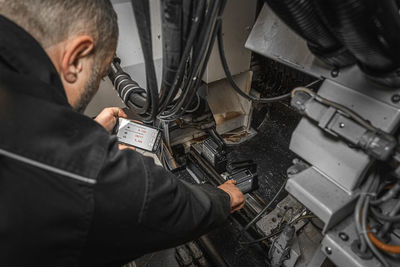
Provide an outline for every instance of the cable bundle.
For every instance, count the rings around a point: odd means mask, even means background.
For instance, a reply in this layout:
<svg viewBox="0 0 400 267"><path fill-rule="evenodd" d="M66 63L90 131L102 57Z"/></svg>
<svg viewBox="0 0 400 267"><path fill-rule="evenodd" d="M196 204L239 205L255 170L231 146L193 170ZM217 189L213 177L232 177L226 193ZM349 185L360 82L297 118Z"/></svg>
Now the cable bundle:
<svg viewBox="0 0 400 267"><path fill-rule="evenodd" d="M362 253L366 253L368 247L385 267L390 265L387 260L386 255L395 254L400 254L400 246L388 244L381 240L386 238L388 234L392 231L394 226L393 223L397 223L400 222L400 200L397 199L393 208L387 215L381 213L378 209L379 205L380 205L399 196L400 184L397 180L394 185L387 187L384 183L380 183L380 178L377 172L375 172L366 181L359 198L354 213L354 217L357 231L360 237L360 245L358 249ZM370 223L375 222L374 228L371 230ZM382 194L386 189L390 189L386 193ZM378 198L375 196L381 196Z"/></svg>
<svg viewBox="0 0 400 267"><path fill-rule="evenodd" d="M132 0L134 12L144 57L146 72L147 90L143 89L124 72L119 65L118 59L112 63L109 76L118 92L128 107L135 109L143 118L147 122L153 122L156 118L162 121L174 121L186 113L194 112L200 104L200 98L197 94L217 35L226 0L165 0L161 1L163 33L163 75L160 91L158 89L153 58L149 4L148 0Z"/></svg>

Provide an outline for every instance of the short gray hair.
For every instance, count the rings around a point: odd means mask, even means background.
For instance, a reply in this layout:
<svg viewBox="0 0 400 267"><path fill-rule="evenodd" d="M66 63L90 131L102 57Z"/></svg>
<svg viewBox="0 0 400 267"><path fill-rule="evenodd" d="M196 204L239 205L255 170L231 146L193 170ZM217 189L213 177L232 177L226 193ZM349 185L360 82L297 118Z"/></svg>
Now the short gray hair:
<svg viewBox="0 0 400 267"><path fill-rule="evenodd" d="M105 54L117 46L118 32L117 16L110 1L108 0L0 0L0 13L13 21L22 27L27 31L45 48L46 48L80 34L87 34L93 37L95 42L95 50L96 54Z"/></svg>

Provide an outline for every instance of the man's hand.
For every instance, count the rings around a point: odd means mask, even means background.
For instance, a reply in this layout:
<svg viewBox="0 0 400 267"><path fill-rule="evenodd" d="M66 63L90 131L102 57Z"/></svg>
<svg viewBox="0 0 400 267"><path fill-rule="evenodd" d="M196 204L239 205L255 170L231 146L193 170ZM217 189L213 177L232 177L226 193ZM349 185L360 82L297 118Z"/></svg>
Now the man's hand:
<svg viewBox="0 0 400 267"><path fill-rule="evenodd" d="M109 108L105 108L94 120L102 126L109 132L111 133L111 132L115 126L119 117L126 118L127 118L127 116L121 108L115 107L111 107Z"/></svg>
<svg viewBox="0 0 400 267"><path fill-rule="evenodd" d="M118 146L119 150L123 150L127 149L136 150L136 148L134 147L123 144L119 144Z"/></svg>
<svg viewBox="0 0 400 267"><path fill-rule="evenodd" d="M219 186L217 187L220 189L224 191L229 194L230 198L231 208L231 213L233 213L236 211L240 210L244 206L245 202L245 198L242 192L235 186L236 182L235 180L230 180Z"/></svg>

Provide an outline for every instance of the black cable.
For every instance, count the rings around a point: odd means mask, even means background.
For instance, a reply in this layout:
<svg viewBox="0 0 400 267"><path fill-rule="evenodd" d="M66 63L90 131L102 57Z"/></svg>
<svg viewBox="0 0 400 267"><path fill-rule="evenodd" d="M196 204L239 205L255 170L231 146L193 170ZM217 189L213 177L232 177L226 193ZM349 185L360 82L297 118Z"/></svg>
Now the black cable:
<svg viewBox="0 0 400 267"><path fill-rule="evenodd" d="M390 221L386 221L381 229L380 228L379 235L384 236L388 233L392 226L392 222ZM393 216L391 217L397 216L400 211L400 201L398 201L394 206L390 212L389 216Z"/></svg>
<svg viewBox="0 0 400 267"><path fill-rule="evenodd" d="M399 223L400 221L400 215L395 216L385 215L379 212L376 208L372 207L370 207L370 211L372 212L373 216L374 216L378 219L389 222L394 223Z"/></svg>
<svg viewBox="0 0 400 267"><path fill-rule="evenodd" d="M160 92L161 96L170 89L173 83L180 64L182 52L182 39L184 39L183 21L185 21L184 15L191 15L183 12L183 0L163 0L161 4L162 29L163 55L162 80ZM186 1L190 3L192 1Z"/></svg>
<svg viewBox="0 0 400 267"><path fill-rule="evenodd" d="M184 49L178 69L173 83L168 94L164 94L162 99L159 101L161 102L160 107L159 113L162 113L175 98L181 86L181 83L183 79L186 66L191 54L192 47L195 42L198 35L198 31L202 20L202 14L206 8L205 4L205 0L197 0L196 3L196 8L192 20L192 24L190 30L189 36L187 39L186 45Z"/></svg>
<svg viewBox="0 0 400 267"><path fill-rule="evenodd" d="M243 245L247 245L254 244L258 243L273 237L283 232L283 229L279 229L278 231L270 234L261 238L250 241L239 241L239 244Z"/></svg>
<svg viewBox="0 0 400 267"><path fill-rule="evenodd" d="M284 229L286 225L285 223L283 226L279 228L276 232L272 233L269 235L250 241L240 241L238 242L242 245L248 245L258 243L268 239L277 235L283 232ZM292 222L288 223L291 225L292 225L296 224L299 221L301 220L308 219L316 218L316 216L312 215L305 215L299 217Z"/></svg>
<svg viewBox="0 0 400 267"><path fill-rule="evenodd" d="M219 4L219 8L218 15L216 19L214 27L212 31L211 37L209 43L208 49L205 56L203 60L203 65L197 77L203 77L205 72L208 65L208 62L212 52L217 34L219 29L222 22L222 18L225 8L227 0L221 0ZM186 106L184 106L181 112L181 113L185 113L191 103L193 98L195 94L195 92L189 96L189 100L187 102ZM200 86L201 80L202 79L197 79L194 88L197 88L196 89Z"/></svg>
<svg viewBox="0 0 400 267"><path fill-rule="evenodd" d="M291 94L289 93L282 95L273 97L265 98L257 98L247 94L240 89L238 85L234 81L228 65L224 49L223 39L222 28L222 21L219 26L218 33L217 32L218 38L218 46L221 63L228 81L234 90L242 97L250 101L252 101L258 103L270 103L275 102L289 98L290 98Z"/></svg>
<svg viewBox="0 0 400 267"><path fill-rule="evenodd" d="M313 226L318 230L322 232L323 230L323 228L319 226L311 219L310 222L312 226Z"/></svg>
<svg viewBox="0 0 400 267"><path fill-rule="evenodd" d="M370 203L372 205L378 205L391 199L397 195L397 194L400 190L400 183L396 183L387 193L380 198L378 199L371 200Z"/></svg>
<svg viewBox="0 0 400 267"><path fill-rule="evenodd" d="M187 76L185 80L184 79L183 84L184 85L175 83L173 84L177 86L173 88L175 96L181 88L181 93L179 97L171 108L163 111L163 113L158 116L162 119L170 119L178 113L181 109L189 92L187 91L190 89L193 82L194 76L198 70L201 59L203 55L200 51L196 51L193 46L199 45L198 43L200 42L201 47L205 47L206 44L207 30L209 23L210 25L209 21L215 12L215 6L211 7L203 6L200 11L204 12L207 10L206 18L200 15L197 19L198 19L198 32L191 32L193 40L192 39L191 45L186 47L185 49L187 53L191 52L191 56L192 58L190 63L187 67L186 64L181 66L186 66L186 72ZM174 99L169 97L165 103L167 104ZM214 0L213 3L217 3ZM201 22L205 21L205 23Z"/></svg>
<svg viewBox="0 0 400 267"><path fill-rule="evenodd" d="M362 211L362 234L365 239L368 246L373 253L376 257L381 263L384 267L390 267L390 265L387 261L385 257L373 244L368 236L367 221L369 207L369 203L370 195L367 195L363 204Z"/></svg>
<svg viewBox="0 0 400 267"><path fill-rule="evenodd" d="M361 211L366 197L366 193L368 193L370 189L373 185L374 181L378 179L377 175L379 175L376 173L372 173L368 178L363 188L363 192L360 195L358 199L355 207L353 216L354 216L355 227L356 231L360 238L360 245L359 250L362 252L366 252L367 248L367 241L363 238L362 233L361 215L362 215Z"/></svg>
<svg viewBox="0 0 400 267"><path fill-rule="evenodd" d="M210 260L214 265L215 266L224 267L228 267L228 265L224 259L223 259L211 240L210 239L207 235L202 235L198 240L198 241L203 248L205 248L206 253Z"/></svg>
<svg viewBox="0 0 400 267"><path fill-rule="evenodd" d="M150 11L149 0L133 0L131 1L134 13L144 57L145 68L146 70L147 92L151 100L151 103L148 118L145 118L146 121L153 121L157 114L159 101L157 79L154 65L152 44L151 31Z"/></svg>
<svg viewBox="0 0 400 267"><path fill-rule="evenodd" d="M292 218L293 217L293 213L294 211L293 207L290 207L286 209L283 214L278 224L279 226L282 225L283 221L284 223L284 219L290 209L291 213Z"/></svg>
<svg viewBox="0 0 400 267"><path fill-rule="evenodd" d="M254 217L241 231L239 237L246 231L261 218L264 214L272 205L283 191L285 187L286 183L287 182L285 182L278 191L270 202Z"/></svg>
<svg viewBox="0 0 400 267"><path fill-rule="evenodd" d="M199 71L201 68L202 64L207 64L207 57L209 54L210 40L214 39L211 33L214 25L217 20L217 17L222 6L221 4L221 0L217 0L213 1L209 1L213 4L208 8L205 21L207 23L203 25L198 39L200 43L197 50L195 48L192 54L194 58L192 64L191 69L187 78L187 84L182 88L182 93L179 98L176 105L170 110L164 113L160 118L167 119L173 117L179 117L182 113L182 108L184 105L186 109L191 103L191 101L195 95L201 81L201 77Z"/></svg>

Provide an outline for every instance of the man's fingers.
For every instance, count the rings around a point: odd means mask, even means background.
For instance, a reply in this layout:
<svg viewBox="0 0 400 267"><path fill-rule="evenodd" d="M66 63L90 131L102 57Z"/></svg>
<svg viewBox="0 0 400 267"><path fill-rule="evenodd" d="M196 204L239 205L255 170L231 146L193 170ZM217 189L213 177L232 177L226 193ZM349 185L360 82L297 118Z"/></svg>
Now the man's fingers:
<svg viewBox="0 0 400 267"><path fill-rule="evenodd" d="M234 206L235 211L242 209L245 205L245 201L243 201L243 202L239 204L235 207Z"/></svg>
<svg viewBox="0 0 400 267"><path fill-rule="evenodd" d="M242 192L235 186L236 182L237 181L231 180L230 180L219 186L219 188L229 194L231 203L231 213L232 213L243 208L245 202L245 198Z"/></svg>
<svg viewBox="0 0 400 267"><path fill-rule="evenodd" d="M124 112L120 107L117 115L118 117L127 118L127 116L125 112Z"/></svg>
<svg viewBox="0 0 400 267"><path fill-rule="evenodd" d="M122 144L117 145L119 146L119 150L123 150L127 149L136 150L136 148L131 146L129 146Z"/></svg>
<svg viewBox="0 0 400 267"><path fill-rule="evenodd" d="M102 110L102 111L95 119L95 121L99 123L101 125L109 132L111 132L114 127L116 123L118 118L121 117L125 118L127 117L125 113L121 108L117 107L110 107Z"/></svg>
<svg viewBox="0 0 400 267"><path fill-rule="evenodd" d="M118 117L124 117L125 119L126 115L122 109L118 107L111 107L106 109L113 115L111 116Z"/></svg>

